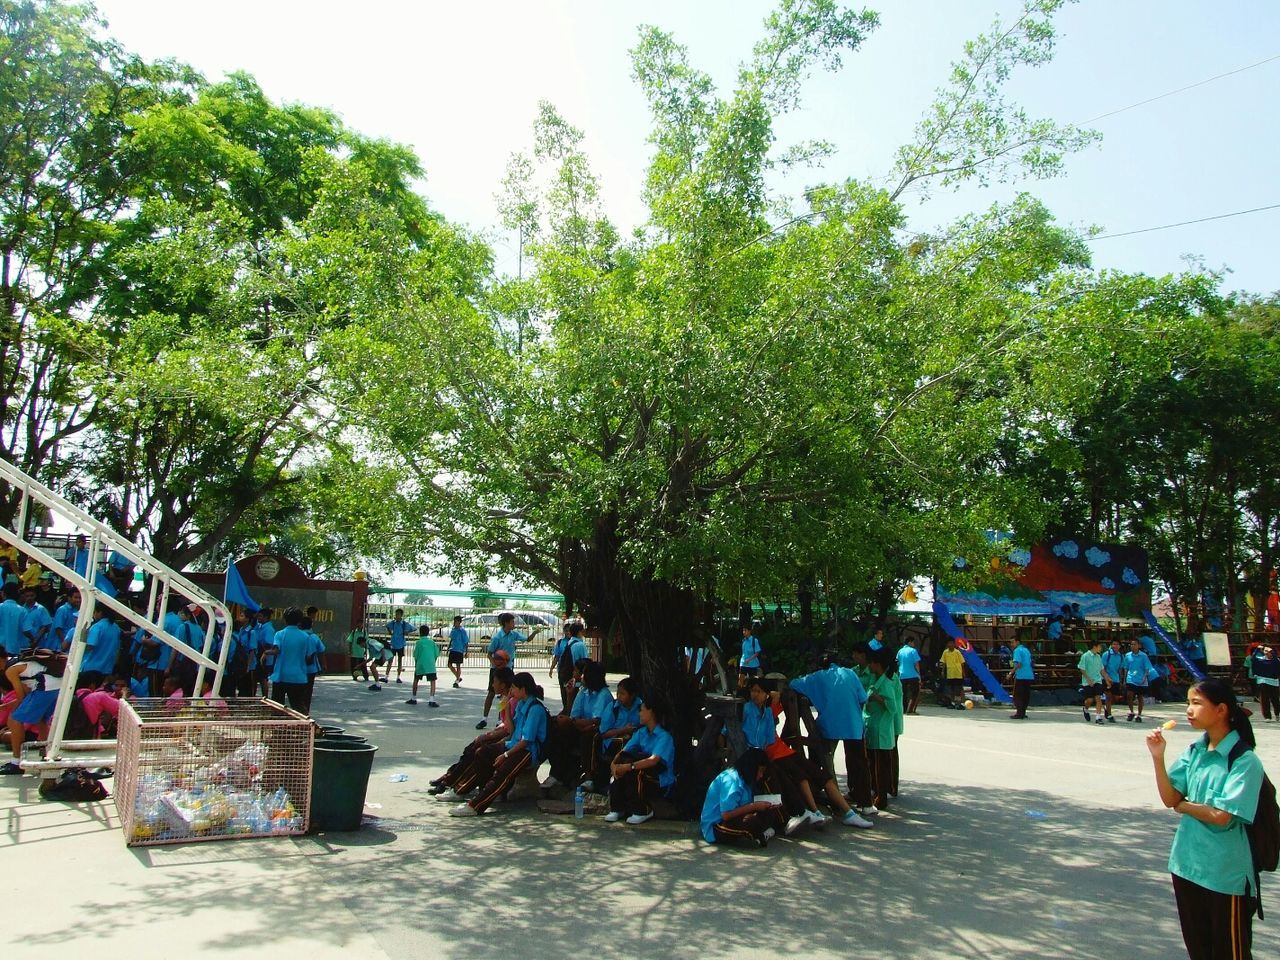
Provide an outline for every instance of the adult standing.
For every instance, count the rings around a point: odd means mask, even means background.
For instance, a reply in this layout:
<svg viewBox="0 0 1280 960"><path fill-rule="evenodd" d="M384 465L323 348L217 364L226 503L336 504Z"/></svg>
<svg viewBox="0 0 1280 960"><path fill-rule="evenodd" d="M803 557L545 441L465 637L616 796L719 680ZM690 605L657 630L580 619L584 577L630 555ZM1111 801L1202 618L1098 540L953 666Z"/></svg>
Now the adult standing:
<svg viewBox="0 0 1280 960"><path fill-rule="evenodd" d="M1035 677L1030 651L1016 635L1012 640L1010 679L1014 686L1013 695L1014 713L1010 715L1010 719L1026 719L1030 698L1031 684Z"/></svg>
<svg viewBox="0 0 1280 960"><path fill-rule="evenodd" d="M514 629L515 619L513 613L505 612L499 615L499 630L492 635L487 650L491 665L488 690L483 707L483 716L476 725L476 729L484 729L487 725L488 719L495 694L492 683L494 670L505 667L514 670L518 643L525 642L528 638Z"/></svg>

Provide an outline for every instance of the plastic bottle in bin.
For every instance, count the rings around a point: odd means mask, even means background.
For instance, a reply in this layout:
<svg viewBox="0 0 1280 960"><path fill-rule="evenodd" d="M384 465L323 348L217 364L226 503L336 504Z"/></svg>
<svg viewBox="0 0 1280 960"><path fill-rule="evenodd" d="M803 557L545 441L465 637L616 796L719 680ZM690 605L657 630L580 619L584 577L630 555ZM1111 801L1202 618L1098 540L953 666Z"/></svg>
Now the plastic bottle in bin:
<svg viewBox="0 0 1280 960"><path fill-rule="evenodd" d="M583 819L584 815L585 796L583 786L578 786L575 792L574 803L574 814L576 819Z"/></svg>

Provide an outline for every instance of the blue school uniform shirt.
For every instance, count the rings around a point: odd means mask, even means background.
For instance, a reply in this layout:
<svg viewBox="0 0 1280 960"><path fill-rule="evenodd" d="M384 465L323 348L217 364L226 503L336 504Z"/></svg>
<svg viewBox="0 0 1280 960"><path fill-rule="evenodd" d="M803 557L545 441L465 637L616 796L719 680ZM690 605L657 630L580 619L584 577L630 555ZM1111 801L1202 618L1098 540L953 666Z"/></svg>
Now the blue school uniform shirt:
<svg viewBox="0 0 1280 960"><path fill-rule="evenodd" d="M8 656L17 656L23 648L22 635L22 628L25 615L24 609L16 600L6 599L0 605L0 642Z"/></svg>
<svg viewBox="0 0 1280 960"><path fill-rule="evenodd" d="M755 801L752 787L745 782L735 768L731 767L719 773L709 786L703 806L700 819L701 832L705 840L710 843L715 843L714 825L723 821L723 814Z"/></svg>
<svg viewBox="0 0 1280 960"><path fill-rule="evenodd" d="M516 643L525 641L527 637L517 631L505 632L500 630L492 635L487 651L490 657L500 649L506 651L509 657L508 666L514 667L516 659Z"/></svg>
<svg viewBox="0 0 1280 960"><path fill-rule="evenodd" d="M1102 654L1102 662L1105 675L1114 683L1123 683L1125 679L1124 668L1124 653L1109 649Z"/></svg>
<svg viewBox="0 0 1280 960"><path fill-rule="evenodd" d="M262 667L273 667L276 655L267 648L275 645L275 639L276 631L273 623L269 620L265 622L255 624L253 628L253 637Z"/></svg>
<svg viewBox="0 0 1280 960"><path fill-rule="evenodd" d="M311 641L309 653L310 661L306 665L306 672L309 677L319 674L321 669L320 664L320 658L323 654L325 649L324 641L313 631L306 631Z"/></svg>
<svg viewBox="0 0 1280 960"><path fill-rule="evenodd" d="M1024 645L1019 645L1012 653L1012 662L1015 667L1015 680L1033 680L1035 677L1030 650Z"/></svg>
<svg viewBox="0 0 1280 960"><path fill-rule="evenodd" d="M1055 618L1049 622L1047 629L1047 638L1053 642L1061 638L1063 631L1063 624L1061 620Z"/></svg>
<svg viewBox="0 0 1280 960"><path fill-rule="evenodd" d="M1174 874L1215 892L1232 895L1254 894L1252 855L1245 827L1254 820L1264 768L1253 750L1246 750L1228 767L1228 756L1240 737L1234 729L1213 750L1209 749L1206 736L1194 741L1170 768L1169 775L1173 787L1189 801L1209 805L1233 815L1227 827L1211 826L1185 814L1181 815L1170 853L1168 869Z"/></svg>
<svg viewBox="0 0 1280 960"><path fill-rule="evenodd" d="M817 722L821 735L827 740L862 740L864 735L863 706L868 698L864 687L853 670L833 664L826 669L798 678L789 685L791 689L807 697L818 712Z"/></svg>
<svg viewBox="0 0 1280 960"><path fill-rule="evenodd" d="M449 652L465 653L467 649L469 641L467 631L461 627L455 627L451 629L449 636Z"/></svg>
<svg viewBox="0 0 1280 960"><path fill-rule="evenodd" d="M763 750L776 741L776 719L769 703L762 708L756 706L755 702L749 701L743 706L742 729L748 747Z"/></svg>
<svg viewBox="0 0 1280 960"><path fill-rule="evenodd" d="M274 683L307 683L306 659L312 647L311 635L296 626L288 625L274 634L273 644L279 648L270 680Z"/></svg>
<svg viewBox="0 0 1280 960"><path fill-rule="evenodd" d="M752 634L745 638L742 643L742 650L740 664L745 668L753 669L760 667L761 644L759 639Z"/></svg>
<svg viewBox="0 0 1280 960"><path fill-rule="evenodd" d="M150 697L150 679L146 676L139 678L130 678L129 685L131 691L135 697Z"/></svg>
<svg viewBox="0 0 1280 960"><path fill-rule="evenodd" d="M72 547L68 550L63 562L69 566L77 573L82 576L86 575L88 560L88 549Z"/></svg>
<svg viewBox="0 0 1280 960"><path fill-rule="evenodd" d="M897 652L896 657L899 667L899 675L902 680L920 679L918 667L921 657L918 651L910 645L905 645Z"/></svg>
<svg viewBox="0 0 1280 960"><path fill-rule="evenodd" d="M635 697L630 707L625 707L616 698L611 700L601 717L600 731L605 731L619 729L630 726L635 727L640 725L639 710L642 703L640 697ZM616 738L602 739L601 745L602 751L610 748Z"/></svg>
<svg viewBox="0 0 1280 960"><path fill-rule="evenodd" d="M665 761L658 775L659 786L665 791L675 783L675 750L674 741L670 734L660 725L655 725L652 732L646 727L642 726L635 732L625 746L623 750L637 755L642 759L655 755Z"/></svg>
<svg viewBox="0 0 1280 960"><path fill-rule="evenodd" d="M1142 652L1146 653L1149 657L1155 657L1159 654L1154 641L1150 636L1144 634L1139 637L1139 642Z"/></svg>
<svg viewBox="0 0 1280 960"><path fill-rule="evenodd" d="M47 609L41 603L33 603L31 607L24 608L22 631L27 646L35 646L46 648L51 641L49 633L52 623L52 618Z"/></svg>
<svg viewBox="0 0 1280 960"><path fill-rule="evenodd" d="M531 757L531 764L535 767L540 763L547 733L547 719L548 713L541 701L529 696L517 703L513 720L513 735L505 744L507 751L512 749L523 739Z"/></svg>
<svg viewBox="0 0 1280 960"><path fill-rule="evenodd" d="M78 607L68 602L63 602L53 614L51 632L53 636L53 642L57 644L59 650L64 651L68 649L72 639L79 612Z"/></svg>
<svg viewBox="0 0 1280 960"><path fill-rule="evenodd" d="M571 719L601 719L608 708L609 704L613 702L613 696L607 686L603 686L599 691L593 692L581 687L574 699L570 715Z"/></svg>
<svg viewBox="0 0 1280 960"><path fill-rule="evenodd" d="M111 568L118 571L122 571L134 566L134 562L124 554L116 550L112 550L108 557L108 563Z"/></svg>
<svg viewBox="0 0 1280 960"><path fill-rule="evenodd" d="M406 646L406 639L410 631L416 629L413 624L405 620L393 620L386 622L386 631L390 637L390 646L393 651L403 651Z"/></svg>
<svg viewBox="0 0 1280 960"><path fill-rule="evenodd" d="M87 632L85 639L86 649L81 662L81 671L108 674L113 672L119 653L121 631L118 625L108 619L100 619L93 624Z"/></svg>
<svg viewBox="0 0 1280 960"><path fill-rule="evenodd" d="M1204 646L1201 640L1197 638L1189 638L1184 645L1184 651L1188 658L1194 660L1205 660L1205 651Z"/></svg>
<svg viewBox="0 0 1280 960"><path fill-rule="evenodd" d="M1150 676L1155 673L1147 654L1142 651L1135 652L1131 651L1124 658L1127 684L1131 686L1146 686Z"/></svg>

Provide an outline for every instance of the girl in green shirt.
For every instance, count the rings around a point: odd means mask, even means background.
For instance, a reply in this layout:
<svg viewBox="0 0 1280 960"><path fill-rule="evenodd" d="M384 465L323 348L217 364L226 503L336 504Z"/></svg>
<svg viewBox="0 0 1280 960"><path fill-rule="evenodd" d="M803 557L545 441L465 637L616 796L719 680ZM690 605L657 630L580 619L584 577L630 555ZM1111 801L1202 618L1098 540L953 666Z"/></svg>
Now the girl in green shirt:
<svg viewBox="0 0 1280 960"><path fill-rule="evenodd" d="M896 748L898 718L903 709L903 695L901 682L890 670L892 655L885 649L871 652L868 658L871 682L867 689L868 698L865 708L865 741L871 776L872 804L878 811L886 809L891 795L895 793L893 753Z"/></svg>

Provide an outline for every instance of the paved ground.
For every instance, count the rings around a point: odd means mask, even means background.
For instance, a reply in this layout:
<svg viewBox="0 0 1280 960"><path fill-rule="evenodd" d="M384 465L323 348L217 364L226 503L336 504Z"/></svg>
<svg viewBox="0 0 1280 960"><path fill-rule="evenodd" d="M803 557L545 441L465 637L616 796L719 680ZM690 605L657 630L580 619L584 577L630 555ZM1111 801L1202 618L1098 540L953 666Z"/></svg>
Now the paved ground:
<svg viewBox="0 0 1280 960"><path fill-rule="evenodd" d="M478 819L452 819L426 795L427 783L474 733L482 679L474 670L461 691L443 690L440 710L407 706L408 684L373 693L346 679L325 680L318 686L315 713L379 744L366 811L381 819L357 833L126 849L112 802L77 806L41 801L30 778L0 780L0 813L6 826L0 865L27 890L48 892L40 910L7 926L26 941L14 956L64 959L79 947L105 958L240 957L403 957L490 958L630 955L637 958L776 957L1174 958L1182 951L1165 864L1176 817L1158 806L1141 730L1124 722L1096 729L1066 708L1033 710L1033 720L1016 724L995 708L963 713L925 707L900 741L903 777L900 803L869 832L836 827L775 842L766 851L719 849L700 842L692 824L652 823L639 828L541 814L525 803ZM1280 885L1277 879L1266 893L1274 918L1255 927L1255 957L1280 954ZM1272 772L1280 771L1280 724L1258 724L1261 755ZM1180 715L1166 705L1149 710L1154 720ZM1185 724L1169 737L1178 746L1193 736Z"/></svg>

